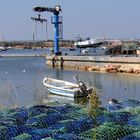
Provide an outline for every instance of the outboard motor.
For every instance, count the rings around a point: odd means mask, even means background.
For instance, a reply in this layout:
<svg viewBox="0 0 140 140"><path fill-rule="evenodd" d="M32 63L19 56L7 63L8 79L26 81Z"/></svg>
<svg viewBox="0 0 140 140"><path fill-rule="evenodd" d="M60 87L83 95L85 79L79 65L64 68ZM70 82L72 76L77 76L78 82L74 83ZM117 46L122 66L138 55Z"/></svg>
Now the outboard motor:
<svg viewBox="0 0 140 140"><path fill-rule="evenodd" d="M81 81L79 81L78 84L81 90L84 94L87 94L87 88L85 84Z"/></svg>

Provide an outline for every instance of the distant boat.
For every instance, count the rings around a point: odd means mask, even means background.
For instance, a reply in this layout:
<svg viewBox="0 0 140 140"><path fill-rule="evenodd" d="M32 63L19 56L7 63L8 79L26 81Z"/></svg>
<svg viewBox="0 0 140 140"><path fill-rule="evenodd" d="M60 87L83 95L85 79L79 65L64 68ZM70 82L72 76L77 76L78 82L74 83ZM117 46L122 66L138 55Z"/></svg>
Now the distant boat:
<svg viewBox="0 0 140 140"><path fill-rule="evenodd" d="M8 49L8 48L1 46L0 47L0 51L7 51Z"/></svg>
<svg viewBox="0 0 140 140"><path fill-rule="evenodd" d="M103 44L104 42L104 38L103 37L101 38L97 38L91 39L81 40L83 39L77 40L74 44L74 46L80 48L94 47L97 47Z"/></svg>
<svg viewBox="0 0 140 140"><path fill-rule="evenodd" d="M55 79L46 77L43 80L43 84L46 86L48 91L53 94L62 96L73 97L86 97L90 92L91 94L92 88L88 89L87 88L83 82L79 82L78 84L73 83L62 80Z"/></svg>
<svg viewBox="0 0 140 140"><path fill-rule="evenodd" d="M3 40L3 37L1 37L0 50L1 51L7 51L8 50L7 46L6 48Z"/></svg>
<svg viewBox="0 0 140 140"><path fill-rule="evenodd" d="M106 50L108 48L104 46L99 48L101 49L99 50Z"/></svg>
<svg viewBox="0 0 140 140"><path fill-rule="evenodd" d="M75 48L72 47L68 50L72 51L75 51Z"/></svg>

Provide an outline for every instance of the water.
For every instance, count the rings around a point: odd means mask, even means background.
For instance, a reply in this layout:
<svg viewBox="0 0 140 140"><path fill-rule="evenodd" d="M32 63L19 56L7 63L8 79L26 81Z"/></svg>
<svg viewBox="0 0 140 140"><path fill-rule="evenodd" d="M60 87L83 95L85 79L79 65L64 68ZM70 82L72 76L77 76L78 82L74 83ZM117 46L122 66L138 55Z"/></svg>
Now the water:
<svg viewBox="0 0 140 140"><path fill-rule="evenodd" d="M46 88L45 86L44 88L42 81L45 76L49 76L55 78L65 80L72 82L75 82L73 77L78 76L80 80L84 82L89 86L96 88L98 94L99 94L102 104L105 105L109 99L114 98L120 100L125 100L129 98L138 99L140 99L139 93L140 91L139 84L140 86L140 76L123 74L104 73L90 72L79 71L71 70L66 70L54 69L50 67L49 67L45 64L46 62L45 58L37 57L18 57L12 58L0 57L0 107L9 107L18 105L19 106L32 106L30 105L38 104L42 102L42 97L47 102L49 101L60 100L64 101L65 100L61 97L56 96L48 95ZM18 52L20 50L11 50L9 53L34 53L34 50L29 50ZM74 102L78 103L80 102L81 103L85 102L85 99L81 100L75 100ZM45 50L38 50L38 53L49 53ZM66 102L68 100L72 101L72 99L65 98ZM4 53L8 53L9 52L2 52Z"/></svg>
<svg viewBox="0 0 140 140"><path fill-rule="evenodd" d="M42 55L46 54L48 55L52 52L47 48L45 49L15 49L17 50L13 49L8 49L10 50L0 52L0 55L6 56L7 55L15 55L15 56L19 54L24 55L32 54L35 55L40 55L38 54ZM102 55L104 54L106 50L102 50L99 48L88 48L88 52L86 54L82 54L82 50L85 50L85 48L79 49L81 48L75 48L75 51L70 51L69 48L60 48L60 51L62 51L62 54L65 55Z"/></svg>
<svg viewBox="0 0 140 140"><path fill-rule="evenodd" d="M26 55L31 54L38 55L38 54L42 55L43 54L49 54L49 52L50 54L49 49L8 49L10 50L0 52L0 55L5 55L3 56L10 55L15 55L15 56L19 54L23 55L26 54L24 55L28 54Z"/></svg>

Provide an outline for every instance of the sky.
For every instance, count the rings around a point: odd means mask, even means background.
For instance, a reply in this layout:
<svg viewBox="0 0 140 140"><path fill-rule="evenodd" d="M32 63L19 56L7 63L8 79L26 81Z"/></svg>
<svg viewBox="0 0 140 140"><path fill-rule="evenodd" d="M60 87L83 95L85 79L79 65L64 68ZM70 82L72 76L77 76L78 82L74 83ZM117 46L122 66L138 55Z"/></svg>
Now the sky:
<svg viewBox="0 0 140 140"><path fill-rule="evenodd" d="M133 38L140 39L140 15L139 17L140 9L140 0L0 0L0 36L5 40L33 40L33 32L36 32L35 39L38 40L42 40L46 39L46 28L45 24L35 23L31 20L31 17L37 17L38 13L37 13L32 10L34 6L38 6L53 7L56 5L60 5L62 9L62 13L60 14L63 18L63 39L74 39L78 36L85 38L91 38L102 37L116 39L129 39ZM48 20L47 31L47 39L53 39L53 31L54 29L51 23L51 16L53 16L53 13L43 12L45 13L41 13L41 17Z"/></svg>

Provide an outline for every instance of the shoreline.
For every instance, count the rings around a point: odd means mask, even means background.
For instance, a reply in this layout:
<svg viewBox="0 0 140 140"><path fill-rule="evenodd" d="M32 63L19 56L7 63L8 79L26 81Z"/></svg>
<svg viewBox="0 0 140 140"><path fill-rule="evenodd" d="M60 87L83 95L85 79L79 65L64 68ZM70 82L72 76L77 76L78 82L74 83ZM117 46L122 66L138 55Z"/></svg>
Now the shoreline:
<svg viewBox="0 0 140 140"><path fill-rule="evenodd" d="M79 67L71 66L66 66L62 69L71 70L75 70L89 72L93 72L104 73L108 73L121 74L125 74L129 75L127 74L134 76L140 76L140 72L138 73L139 72L136 73L133 71L130 72L129 69L124 69L123 71L121 70L123 72L115 71L109 71L105 70L105 68L104 67L100 68L102 67L98 68L97 67L95 68L94 66L94 68L91 66L83 66ZM51 67L53 66L47 65Z"/></svg>
<svg viewBox="0 0 140 140"><path fill-rule="evenodd" d="M124 58L126 57L118 57L100 56L46 56L46 64L53 67L68 68L70 68L78 70L82 70L90 72L95 71L100 72L117 73L127 73L136 74L140 74L140 58L136 57Z"/></svg>
<svg viewBox="0 0 140 140"><path fill-rule="evenodd" d="M106 65L102 67L98 66L86 66L76 67L76 70L82 70L90 72L95 72L93 71L97 72L112 73L118 73L127 74L131 74L140 75L140 68L125 67L120 65L109 64L111 65Z"/></svg>
<svg viewBox="0 0 140 140"><path fill-rule="evenodd" d="M0 54L0 57L46 57L46 54Z"/></svg>

